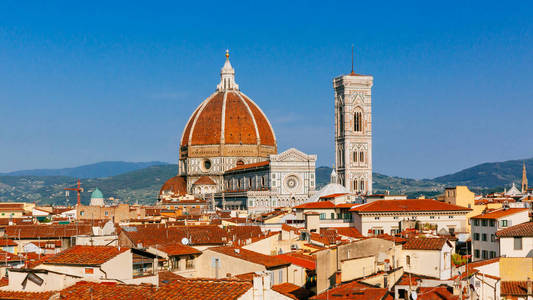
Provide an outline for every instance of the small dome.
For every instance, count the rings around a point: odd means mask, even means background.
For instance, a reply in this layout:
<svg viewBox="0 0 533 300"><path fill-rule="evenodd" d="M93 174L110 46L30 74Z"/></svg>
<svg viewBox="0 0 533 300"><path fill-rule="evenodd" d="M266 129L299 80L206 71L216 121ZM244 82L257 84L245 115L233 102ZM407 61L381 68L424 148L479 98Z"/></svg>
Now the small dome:
<svg viewBox="0 0 533 300"><path fill-rule="evenodd" d="M104 197L102 192L97 188L92 192L91 197L91 199L103 199Z"/></svg>
<svg viewBox="0 0 533 300"><path fill-rule="evenodd" d="M187 183L185 177L181 176L175 176L166 181L162 187L161 187L159 195L160 200L163 195L167 195L171 197L178 197L187 194Z"/></svg>

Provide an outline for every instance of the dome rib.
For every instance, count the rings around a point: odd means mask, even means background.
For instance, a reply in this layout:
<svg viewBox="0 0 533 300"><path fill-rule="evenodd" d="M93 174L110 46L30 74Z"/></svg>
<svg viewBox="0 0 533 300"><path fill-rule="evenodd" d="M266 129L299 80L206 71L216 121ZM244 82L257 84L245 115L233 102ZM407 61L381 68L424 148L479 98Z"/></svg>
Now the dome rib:
<svg viewBox="0 0 533 300"><path fill-rule="evenodd" d="M225 116L226 116L225 123L225 130L224 135L226 144L238 144L253 145L257 144L257 138L254 124L253 117L249 112L247 106L242 101L238 95L238 92L228 92L227 95L226 109Z"/></svg>
<svg viewBox="0 0 533 300"><path fill-rule="evenodd" d="M261 138L257 124L256 119L250 107L246 102L242 96L241 93L237 93L237 94L239 98L246 107L248 112L251 117L253 122L256 135L256 142L257 144L261 144Z"/></svg>
<svg viewBox="0 0 533 300"><path fill-rule="evenodd" d="M276 147L276 140L275 133L272 126L270 122L264 113L258 105L246 95L244 93L240 92L242 96L248 104L252 111L256 120L257 126L260 133L261 144Z"/></svg>

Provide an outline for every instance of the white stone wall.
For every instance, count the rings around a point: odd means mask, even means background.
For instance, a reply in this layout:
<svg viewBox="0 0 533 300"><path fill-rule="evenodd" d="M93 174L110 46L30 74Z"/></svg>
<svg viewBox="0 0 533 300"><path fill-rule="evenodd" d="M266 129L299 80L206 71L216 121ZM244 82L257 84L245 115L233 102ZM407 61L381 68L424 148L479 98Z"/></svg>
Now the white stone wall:
<svg viewBox="0 0 533 300"><path fill-rule="evenodd" d="M522 249L514 249L514 237L501 237L499 241L500 245L500 255L507 257L533 257L533 237L521 237L522 241Z"/></svg>

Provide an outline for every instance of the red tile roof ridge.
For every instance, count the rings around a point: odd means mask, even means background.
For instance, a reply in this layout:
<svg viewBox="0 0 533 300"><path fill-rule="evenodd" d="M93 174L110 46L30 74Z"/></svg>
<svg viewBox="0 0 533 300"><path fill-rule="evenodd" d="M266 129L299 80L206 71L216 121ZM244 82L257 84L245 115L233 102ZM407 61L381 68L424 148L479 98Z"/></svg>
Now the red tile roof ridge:
<svg viewBox="0 0 533 300"><path fill-rule="evenodd" d="M319 201L315 202L310 202L304 203L294 207L296 209L307 209L307 208L311 209L330 208L335 208L335 204L332 203L334 202L328 201Z"/></svg>
<svg viewBox="0 0 533 300"><path fill-rule="evenodd" d="M496 236L503 237L533 237L533 222L529 221L531 222L527 222L511 226L500 230L496 232Z"/></svg>
<svg viewBox="0 0 533 300"><path fill-rule="evenodd" d="M104 263L124 252L125 252L131 249L126 247L102 246L90 246L76 245L61 252L47 259L43 262L44 264L71 265L99 265Z"/></svg>
<svg viewBox="0 0 533 300"><path fill-rule="evenodd" d="M501 208L503 209L499 209L484 213L471 217L471 219L496 219L517 213L518 213L530 210L527 208Z"/></svg>
<svg viewBox="0 0 533 300"><path fill-rule="evenodd" d="M330 194L322 196L320 196L320 199L331 198L333 198L341 196L347 195L350 193L333 193L335 194Z"/></svg>
<svg viewBox="0 0 533 300"><path fill-rule="evenodd" d="M402 249L407 250L441 250L444 245L444 244L448 242L448 239L444 238L430 238L424 237L426 238L411 238L407 240L407 242L402 245Z"/></svg>
<svg viewBox="0 0 533 300"><path fill-rule="evenodd" d="M225 171L226 173L234 171L247 169L260 167L267 166L270 164L270 161L261 161L263 162L259 162L253 163L240 165Z"/></svg>
<svg viewBox="0 0 533 300"><path fill-rule="evenodd" d="M386 212L409 211L471 211L472 209L443 202L432 199L403 199L401 200L378 200L368 203L358 205L350 209L350 211L359 212Z"/></svg>
<svg viewBox="0 0 533 300"><path fill-rule="evenodd" d="M253 263L262 265L268 269L270 268L283 266L291 264L275 256L271 256L250 250L242 248L226 246L221 247L215 247L209 248L205 251L212 251L226 255L244 260Z"/></svg>

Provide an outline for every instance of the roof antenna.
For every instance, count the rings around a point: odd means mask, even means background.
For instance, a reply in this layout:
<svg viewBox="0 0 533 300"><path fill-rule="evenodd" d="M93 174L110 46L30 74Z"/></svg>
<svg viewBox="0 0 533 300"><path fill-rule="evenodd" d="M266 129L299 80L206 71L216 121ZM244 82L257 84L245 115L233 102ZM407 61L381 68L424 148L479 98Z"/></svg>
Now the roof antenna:
<svg viewBox="0 0 533 300"><path fill-rule="evenodd" d="M352 58L351 71L351 75L352 75L356 74L354 72L354 44L352 44Z"/></svg>

